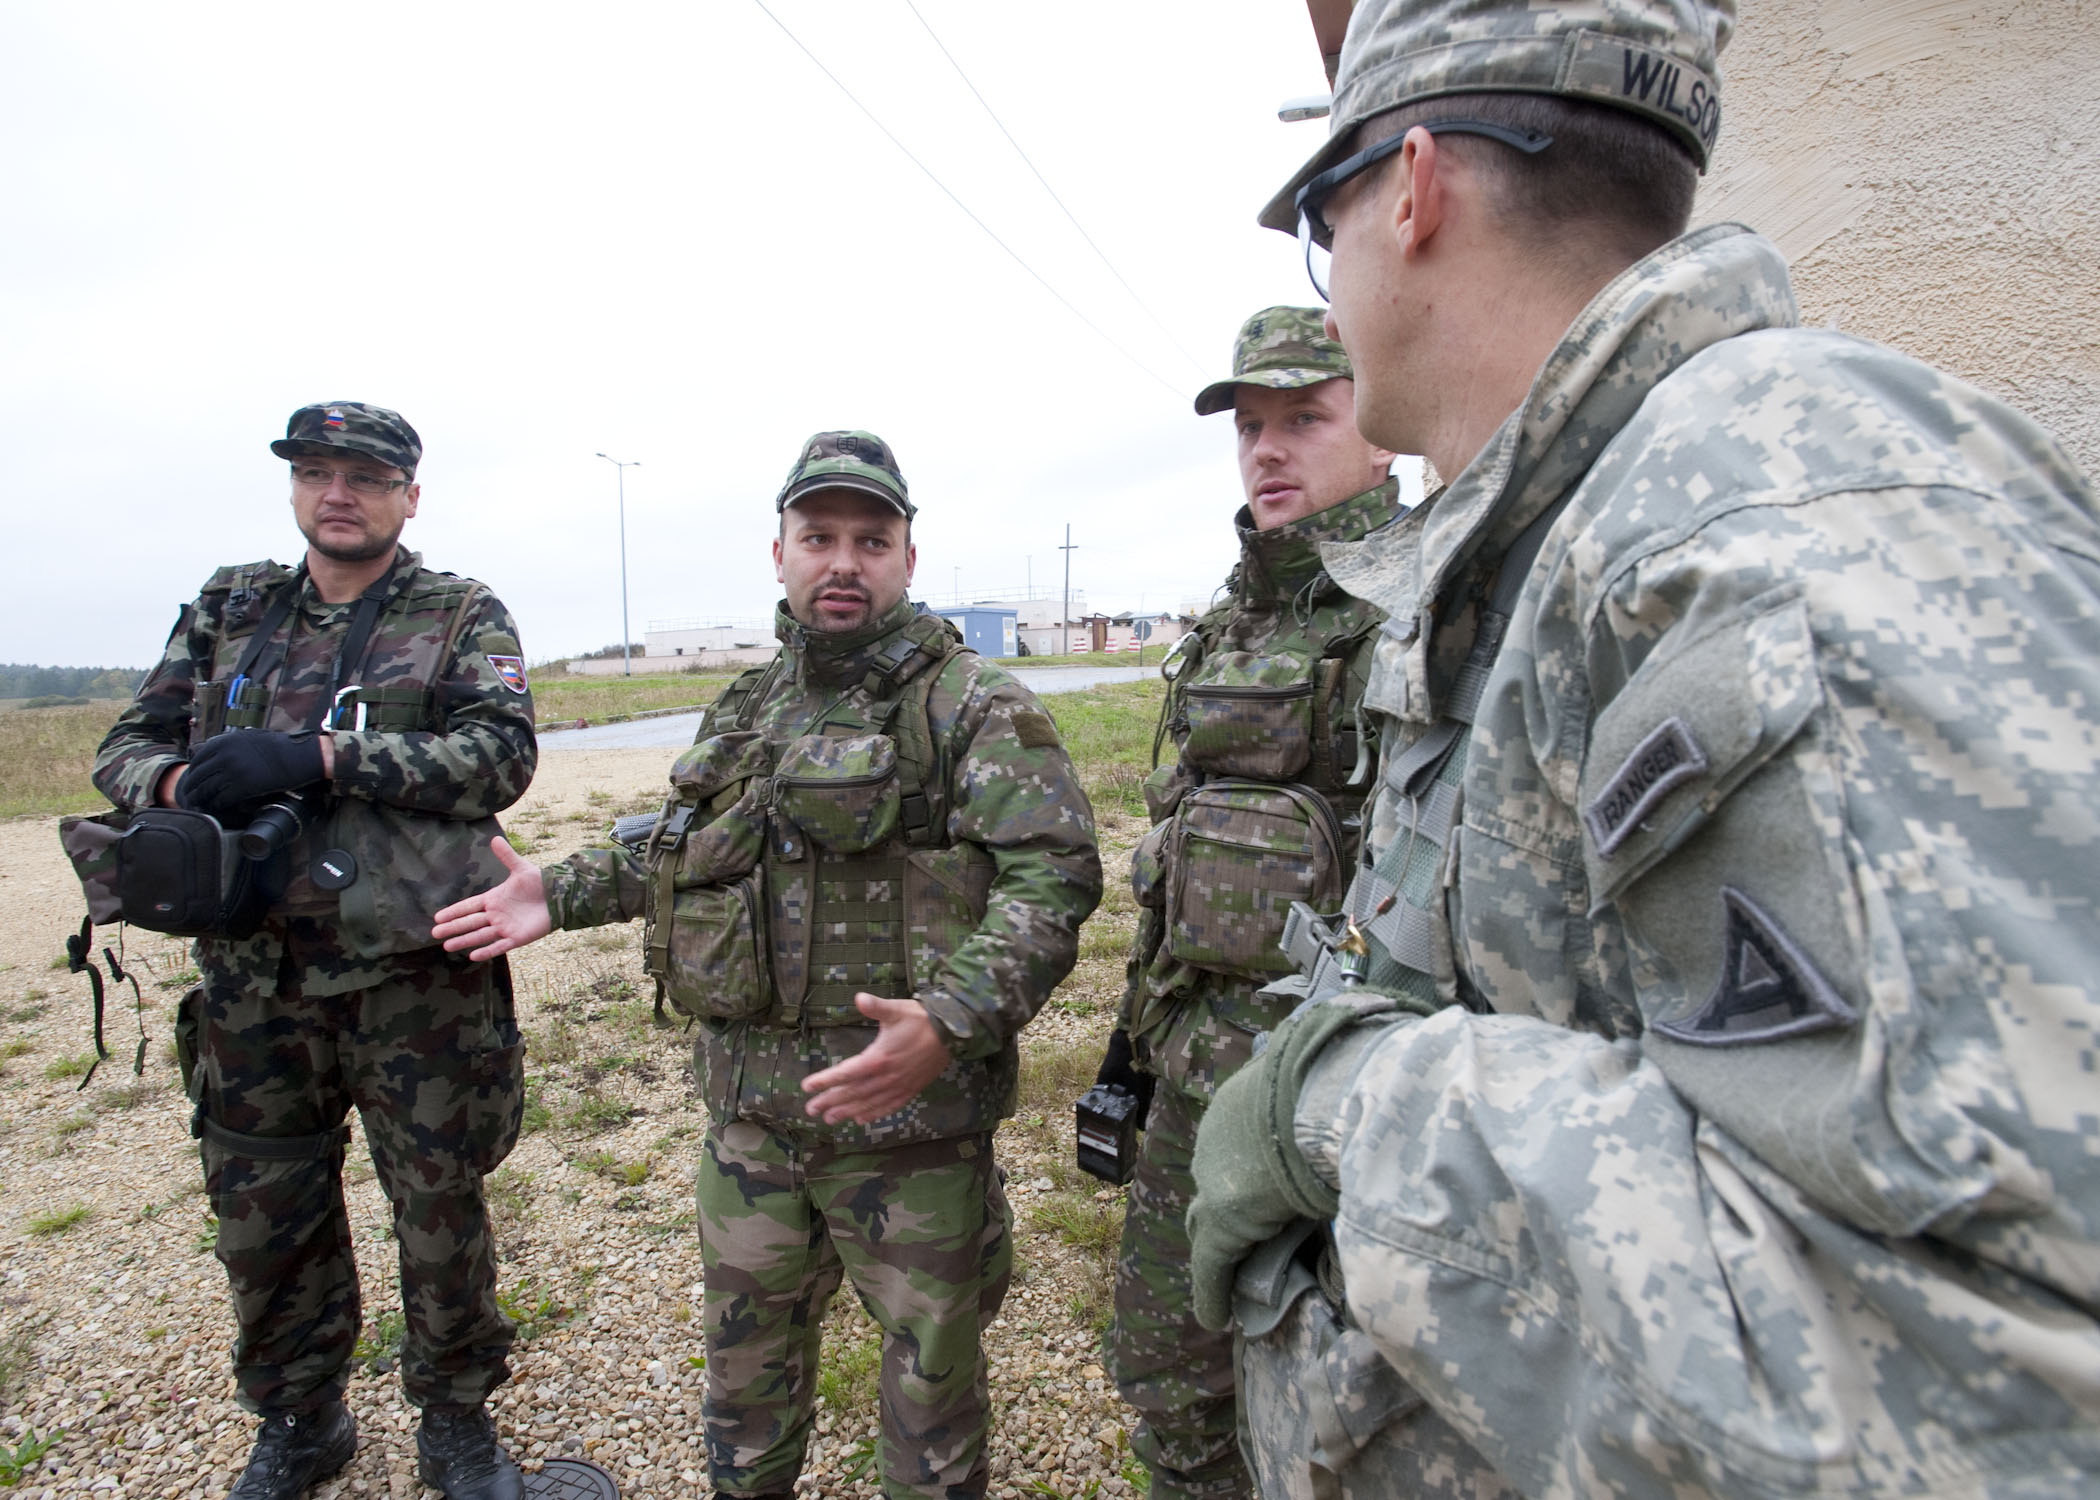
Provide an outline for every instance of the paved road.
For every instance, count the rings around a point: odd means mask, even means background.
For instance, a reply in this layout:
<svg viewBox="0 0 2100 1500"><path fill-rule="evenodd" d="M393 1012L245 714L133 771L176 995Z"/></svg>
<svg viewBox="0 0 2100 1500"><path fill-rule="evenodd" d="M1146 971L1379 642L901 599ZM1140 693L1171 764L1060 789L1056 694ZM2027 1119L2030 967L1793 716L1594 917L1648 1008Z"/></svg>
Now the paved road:
<svg viewBox="0 0 2100 1500"><path fill-rule="evenodd" d="M590 750L612 748L681 748L690 744L699 726L699 713L666 716L576 730L542 732L539 743L544 751ZM1038 694L1049 694L1106 684L1138 681L1157 668L1068 666L1016 669L1014 675Z"/></svg>

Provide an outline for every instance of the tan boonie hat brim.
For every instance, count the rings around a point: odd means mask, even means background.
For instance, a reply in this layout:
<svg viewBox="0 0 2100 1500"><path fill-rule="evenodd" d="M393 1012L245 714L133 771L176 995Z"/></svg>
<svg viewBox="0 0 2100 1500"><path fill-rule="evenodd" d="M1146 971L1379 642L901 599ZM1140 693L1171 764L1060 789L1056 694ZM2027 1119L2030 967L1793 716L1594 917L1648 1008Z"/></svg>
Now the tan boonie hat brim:
<svg viewBox="0 0 2100 1500"><path fill-rule="evenodd" d="M1382 7L1369 0L1356 7L1345 43L1327 140L1264 207L1258 219L1264 227L1295 234L1298 216L1294 197L1304 184L1351 153L1357 125L1400 105L1468 93L1545 93L1603 104L1641 115L1668 129L1687 146L1703 173L1721 122L1715 59L1732 29L1733 3L1693 0L1635 6L1624 0L1596 0L1532 9L1504 0L1394 0Z"/></svg>
<svg viewBox="0 0 2100 1500"><path fill-rule="evenodd" d="M1235 387L1251 385L1275 389L1295 389L1319 384L1331 380L1352 378L1347 374L1325 369L1299 368L1263 369L1211 384L1197 394L1194 408L1199 415L1209 415L1233 410L1236 403Z"/></svg>

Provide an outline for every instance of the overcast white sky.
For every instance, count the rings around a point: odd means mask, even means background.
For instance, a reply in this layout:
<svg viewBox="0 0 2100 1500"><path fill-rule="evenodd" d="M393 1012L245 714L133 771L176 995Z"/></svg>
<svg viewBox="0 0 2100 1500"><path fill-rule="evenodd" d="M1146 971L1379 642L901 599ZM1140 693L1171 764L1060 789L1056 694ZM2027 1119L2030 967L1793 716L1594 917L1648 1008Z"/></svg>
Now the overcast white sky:
<svg viewBox="0 0 2100 1500"><path fill-rule="evenodd" d="M1127 361L1045 292L883 137L750 0L695 5L5 5L0 14L0 298L0 477L11 566L0 599L0 660L143 667L155 658L177 607L217 565L301 552L269 441L298 404L362 399L400 409L424 436L422 512L405 535L431 565L484 578L513 608L534 661L619 639L615 472L595 452L626 458L631 629L676 616L763 617L772 609L771 500L802 438L821 427L868 426L893 442L920 508L918 594L939 597L1057 579L1065 522L1074 528L1073 583L1097 607L1161 606L1208 595L1233 560L1229 517L1239 500L1228 419L1193 416L1193 391L1224 372L1237 323L1260 305L1310 299L1294 243L1253 224L1259 203L1318 142L1325 123L1279 124L1277 103L1325 86L1303 7L1292 0L1073 0L1051 7L986 0L917 0L918 9L1164 327L1125 294L1031 176L902 0L767 0L779 17L1001 237L1159 377Z"/></svg>

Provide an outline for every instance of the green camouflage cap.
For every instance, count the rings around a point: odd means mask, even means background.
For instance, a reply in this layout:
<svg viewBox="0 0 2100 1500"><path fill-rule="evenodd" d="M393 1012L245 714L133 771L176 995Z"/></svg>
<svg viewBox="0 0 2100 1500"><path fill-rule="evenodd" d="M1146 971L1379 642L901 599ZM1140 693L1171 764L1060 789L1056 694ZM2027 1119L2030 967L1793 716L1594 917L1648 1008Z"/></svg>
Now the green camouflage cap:
<svg viewBox="0 0 2100 1500"><path fill-rule="evenodd" d="M371 456L413 478L421 456L420 438L413 427L395 411L357 402L330 402L302 407L289 418L285 438L271 441L271 451L280 458L289 460L308 455L315 449L345 450Z"/></svg>
<svg viewBox="0 0 2100 1500"><path fill-rule="evenodd" d="M1253 314L1240 329L1235 345L1232 377L1207 386L1195 397L1196 414L1205 415L1234 410L1236 385L1254 385L1277 389L1301 388L1334 379L1353 379L1353 370L1343 346L1325 335L1323 308L1274 306Z"/></svg>
<svg viewBox="0 0 2100 1500"><path fill-rule="evenodd" d="M1663 126L1686 146L1704 171L1721 122L1717 58L1733 31L1736 0L1360 0L1351 15L1336 77L1328 141L1262 210L1259 223L1290 234L1297 230L1295 195L1304 183L1349 155L1356 127L1381 113L1424 99L1483 92L1555 94L1625 109Z"/></svg>
<svg viewBox="0 0 2100 1500"><path fill-rule="evenodd" d="M909 520L916 515L906 484L890 447L880 437L863 430L838 430L815 433L805 444L776 499L776 513L814 491L832 488L856 489L887 501Z"/></svg>

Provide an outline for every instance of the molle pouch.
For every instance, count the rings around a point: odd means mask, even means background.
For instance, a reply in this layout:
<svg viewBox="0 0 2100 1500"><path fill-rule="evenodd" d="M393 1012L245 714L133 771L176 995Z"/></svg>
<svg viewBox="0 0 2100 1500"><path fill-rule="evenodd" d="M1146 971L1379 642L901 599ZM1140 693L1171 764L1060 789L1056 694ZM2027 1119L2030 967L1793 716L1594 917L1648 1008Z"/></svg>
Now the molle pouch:
<svg viewBox="0 0 2100 1500"><path fill-rule="evenodd" d="M1166 859L1168 845L1175 831L1172 819L1156 823L1132 852L1130 881L1133 897L1141 907L1157 909L1165 905L1167 881Z"/></svg>
<svg viewBox="0 0 2100 1500"><path fill-rule="evenodd" d="M739 880L672 891L668 921L662 912L651 912L650 928L663 927L665 940L660 947L652 938L646 953L646 969L664 982L666 997L681 1014L703 1019L728 1021L747 1019L765 1012L772 1002L763 916L763 870L753 869Z"/></svg>
<svg viewBox="0 0 2100 1500"><path fill-rule="evenodd" d="M1180 753L1183 763L1210 775L1281 781L1298 776L1311 761L1315 689L1311 660L1297 653L1260 654L1228 651L1205 660L1182 687L1183 712L1190 727Z"/></svg>
<svg viewBox="0 0 2100 1500"><path fill-rule="evenodd" d="M807 735L790 742L775 769L774 804L780 813L797 826L819 847L835 854L859 854L896 838L901 826L901 797L895 742L885 734L848 736Z"/></svg>
<svg viewBox="0 0 2100 1500"><path fill-rule="evenodd" d="M1190 773L1178 759L1155 766L1142 783L1142 794L1149 819L1156 825L1170 818L1191 784Z"/></svg>
<svg viewBox="0 0 2100 1500"><path fill-rule="evenodd" d="M1342 896L1343 836L1332 808L1316 792L1297 786L1223 780L1204 785L1186 798L1167 838L1166 947L1172 956L1191 966L1263 981L1294 971L1279 943L1292 902L1303 901L1319 909L1332 909Z"/></svg>
<svg viewBox="0 0 2100 1500"><path fill-rule="evenodd" d="M199 744L223 731L227 726L228 684L225 678L199 683L195 689L191 735L192 745Z"/></svg>
<svg viewBox="0 0 2100 1500"><path fill-rule="evenodd" d="M762 804L763 782L746 784L741 796L726 810L700 827L688 829L675 845L675 854L668 851L660 857L673 859L673 888L680 889L725 882L752 872L764 853L765 815ZM672 830L679 815L689 810L675 803L663 827Z"/></svg>
<svg viewBox="0 0 2100 1500"><path fill-rule="evenodd" d="M118 810L95 816L70 816L61 819L59 829L60 842L81 884L92 922L97 926L117 922L124 912L118 885L118 845L133 816L129 812Z"/></svg>
<svg viewBox="0 0 2100 1500"><path fill-rule="evenodd" d="M711 736L694 743L675 760L668 776L678 800L695 805L707 803L738 782L771 774L773 754L761 731L743 730Z"/></svg>

